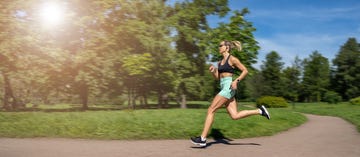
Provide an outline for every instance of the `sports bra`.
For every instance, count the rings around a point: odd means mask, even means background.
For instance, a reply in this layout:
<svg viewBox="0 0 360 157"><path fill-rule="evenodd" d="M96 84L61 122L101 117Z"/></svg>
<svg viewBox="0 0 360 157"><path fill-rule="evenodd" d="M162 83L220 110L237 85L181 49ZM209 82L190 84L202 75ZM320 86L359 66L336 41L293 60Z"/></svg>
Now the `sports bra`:
<svg viewBox="0 0 360 157"><path fill-rule="evenodd" d="M227 72L230 73L234 73L235 69L230 66L228 62L229 59L231 55L230 54L223 65L221 65L221 60L218 64L218 72L221 73Z"/></svg>

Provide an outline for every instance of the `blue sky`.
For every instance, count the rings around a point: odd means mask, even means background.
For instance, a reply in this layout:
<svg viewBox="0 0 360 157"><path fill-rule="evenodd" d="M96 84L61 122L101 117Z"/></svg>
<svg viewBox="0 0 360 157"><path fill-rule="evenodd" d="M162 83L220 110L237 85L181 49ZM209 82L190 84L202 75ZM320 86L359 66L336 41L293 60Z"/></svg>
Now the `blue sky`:
<svg viewBox="0 0 360 157"><path fill-rule="evenodd" d="M246 7L250 9L250 14L244 17L248 21L252 22L254 26L257 30L254 34L255 38L259 43L260 49L258 57L258 62L254 67L259 68L262 63L265 59L266 54L272 51L278 52L286 66L290 66L296 55L302 59L308 58L311 53L316 50L331 61L339 51L341 45L345 43L349 37L355 37L359 43L360 39L360 0L229 0L229 7L233 10L240 10ZM218 22L228 22L230 15L220 19L216 16L209 16L208 21L211 27L216 27Z"/></svg>

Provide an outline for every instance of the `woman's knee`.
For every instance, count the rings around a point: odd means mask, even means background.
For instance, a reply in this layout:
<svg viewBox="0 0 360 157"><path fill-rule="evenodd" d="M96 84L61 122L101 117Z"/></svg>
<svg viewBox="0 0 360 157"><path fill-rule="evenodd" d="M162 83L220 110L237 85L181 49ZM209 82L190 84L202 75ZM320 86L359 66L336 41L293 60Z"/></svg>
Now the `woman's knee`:
<svg viewBox="0 0 360 157"><path fill-rule="evenodd" d="M209 107L207 112L208 116L210 114L214 114L216 112L217 108L213 107Z"/></svg>
<svg viewBox="0 0 360 157"><path fill-rule="evenodd" d="M232 120L237 120L238 118L237 114L235 113L229 113L230 116Z"/></svg>
<svg viewBox="0 0 360 157"><path fill-rule="evenodd" d="M217 95L214 99L211 105L209 106L208 110L208 114L215 113L217 109L221 108L225 103L227 103L228 100L224 98L220 97L222 96Z"/></svg>

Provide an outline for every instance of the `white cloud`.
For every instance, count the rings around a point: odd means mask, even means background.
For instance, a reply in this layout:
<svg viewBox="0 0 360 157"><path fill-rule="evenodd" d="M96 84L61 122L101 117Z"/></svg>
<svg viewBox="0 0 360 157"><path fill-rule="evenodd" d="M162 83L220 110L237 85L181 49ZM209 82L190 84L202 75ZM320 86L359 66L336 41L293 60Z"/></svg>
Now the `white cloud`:
<svg viewBox="0 0 360 157"><path fill-rule="evenodd" d="M331 61L336 55L341 47L350 37L354 37L360 42L360 27L359 23L360 15L360 3L356 0L342 2L344 1L316 1L309 3L298 1L277 1L270 4L264 2L260 0L230 0L230 7L234 10L240 10L245 7L249 7L250 13L244 18L253 23L257 30L254 34L255 38L259 43L260 49L258 57L258 62L254 67L259 68L262 63L265 59L266 54L272 51L276 51L282 57L282 61L285 62L285 66L290 66L296 56L302 59L308 58L310 54L316 50ZM214 17L209 20L216 28L216 23L220 21L229 21L228 17L220 20Z"/></svg>
<svg viewBox="0 0 360 157"><path fill-rule="evenodd" d="M270 38L269 37L265 38L261 37L256 38L261 48L258 58L258 62L254 67L258 68L262 65L262 61L264 61L267 54L272 51L276 51L282 58L282 62L284 62L285 66L290 66L296 56L302 59L309 57L312 52L317 51L323 55L324 57L328 58L330 62L334 58L338 51L341 45L343 45L350 36L339 35L337 36L325 34L307 34L303 33L301 34L278 34Z"/></svg>
<svg viewBox="0 0 360 157"><path fill-rule="evenodd" d="M327 21L337 19L350 19L357 20L360 16L360 12L357 10L360 10L360 6L358 5L354 5L356 6L341 7L327 8L328 7L321 8L313 6L301 7L297 7L296 9L292 8L285 9L281 8L275 9L253 9L249 15L250 18L257 18L277 20L281 20L281 21L285 20L304 19L320 21Z"/></svg>

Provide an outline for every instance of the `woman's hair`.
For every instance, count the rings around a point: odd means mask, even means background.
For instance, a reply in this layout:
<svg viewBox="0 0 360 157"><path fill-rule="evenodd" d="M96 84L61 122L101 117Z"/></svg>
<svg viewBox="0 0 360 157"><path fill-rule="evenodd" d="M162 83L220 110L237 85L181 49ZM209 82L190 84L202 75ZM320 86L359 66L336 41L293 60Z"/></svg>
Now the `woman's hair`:
<svg viewBox="0 0 360 157"><path fill-rule="evenodd" d="M230 49L234 49L234 48L238 50L239 51L243 50L242 49L242 46L240 41L224 41L224 43L225 45L230 47Z"/></svg>

